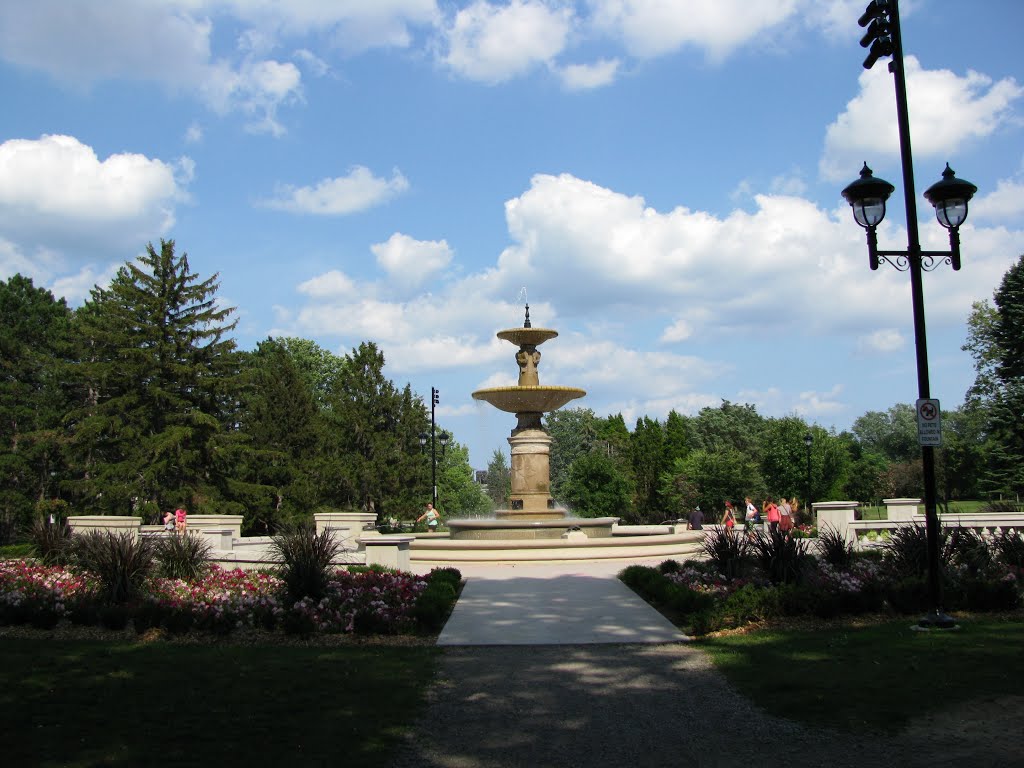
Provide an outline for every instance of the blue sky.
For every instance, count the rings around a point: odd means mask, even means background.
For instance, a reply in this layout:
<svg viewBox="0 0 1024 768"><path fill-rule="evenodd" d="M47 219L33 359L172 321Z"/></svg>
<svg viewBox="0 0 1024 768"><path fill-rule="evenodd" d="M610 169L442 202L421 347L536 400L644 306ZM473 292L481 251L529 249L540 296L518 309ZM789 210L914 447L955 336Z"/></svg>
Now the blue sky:
<svg viewBox="0 0 1024 768"><path fill-rule="evenodd" d="M514 348L493 335L521 323L525 287L534 323L561 333L542 348L541 383L586 388L578 405L635 419L746 401L770 417L796 413L825 427L848 428L859 415L917 398L909 281L891 268L869 271L864 236L839 193L865 162L898 187L878 236L882 249L907 247L893 85L884 63L864 72L857 20L867 0L533 0L454 2L431 0L34 0L0 0L0 279L20 271L76 305L152 241L173 237L201 276L220 273L222 301L237 309L239 345L249 349L266 336L301 335L340 355L367 339L382 347L389 377L428 398L431 385L440 388L439 423L470 448L472 464L483 467L514 426L514 418L471 399L473 389L515 383ZM923 247L945 249L949 240L921 195L947 163L980 188L962 232L964 270L939 269L924 279L933 396L955 408L973 379L972 361L961 349L972 302L990 297L1004 272L1024 250L1024 5L1017 0L905 0L901 7Z"/></svg>

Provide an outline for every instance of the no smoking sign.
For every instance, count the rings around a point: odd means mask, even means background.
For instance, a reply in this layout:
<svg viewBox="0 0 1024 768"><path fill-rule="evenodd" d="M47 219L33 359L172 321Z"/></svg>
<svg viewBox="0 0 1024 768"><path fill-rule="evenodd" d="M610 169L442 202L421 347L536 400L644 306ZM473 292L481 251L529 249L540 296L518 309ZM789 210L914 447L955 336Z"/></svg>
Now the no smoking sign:
<svg viewBox="0 0 1024 768"><path fill-rule="evenodd" d="M919 445L936 447L941 446L941 410L939 400L935 399L919 399L916 404L918 431Z"/></svg>

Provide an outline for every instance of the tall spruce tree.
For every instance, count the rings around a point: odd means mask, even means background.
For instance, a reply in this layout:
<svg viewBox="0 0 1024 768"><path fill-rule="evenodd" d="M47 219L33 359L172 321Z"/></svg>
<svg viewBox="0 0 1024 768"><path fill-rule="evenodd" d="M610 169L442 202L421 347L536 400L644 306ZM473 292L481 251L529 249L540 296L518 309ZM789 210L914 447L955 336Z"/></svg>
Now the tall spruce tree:
<svg viewBox="0 0 1024 768"><path fill-rule="evenodd" d="M100 513L155 515L160 510L181 504L193 511L217 511L222 503L224 483L214 455L226 421L238 398L239 374L234 341L226 336L236 323L227 321L233 310L216 305L217 275L203 280L190 271L187 255L176 256L174 241L161 241L158 253L150 243L138 262L123 265L107 288L96 287L74 318L79 345L75 379L79 387L80 405L69 418L70 440L78 471L74 484L82 510Z"/></svg>
<svg viewBox="0 0 1024 768"><path fill-rule="evenodd" d="M10 538L19 528L23 532L38 502L57 493L62 471L59 427L66 405L66 394L61 385L61 364L68 354L70 312L63 299L56 300L48 290L35 287L31 279L15 274L8 281L0 281L0 539Z"/></svg>

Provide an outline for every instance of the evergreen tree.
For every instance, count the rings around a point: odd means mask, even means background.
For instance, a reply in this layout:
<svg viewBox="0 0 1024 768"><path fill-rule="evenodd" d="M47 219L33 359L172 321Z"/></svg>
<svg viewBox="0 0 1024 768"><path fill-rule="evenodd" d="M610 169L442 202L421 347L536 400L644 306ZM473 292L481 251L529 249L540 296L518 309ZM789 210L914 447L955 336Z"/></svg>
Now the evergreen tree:
<svg viewBox="0 0 1024 768"><path fill-rule="evenodd" d="M661 424L656 420L644 417L638 420L630 440L630 451L632 474L634 480L636 492L634 509L635 517L641 521L656 523L667 516L660 495L660 478L665 469L665 434Z"/></svg>
<svg viewBox="0 0 1024 768"><path fill-rule="evenodd" d="M222 503L223 478L217 476L216 447L224 428L225 414L237 403L238 372L234 341L225 336L236 324L226 322L233 310L216 305L217 275L202 281L190 270L187 255L176 256L173 241L162 241L159 254L150 243L140 261L122 266L108 288L93 288L90 300L74 315L79 347L74 379L78 386L79 406L69 418L71 450L78 467L73 485L83 511L155 517L159 510L182 504L194 511L213 511Z"/></svg>
<svg viewBox="0 0 1024 768"><path fill-rule="evenodd" d="M546 430L552 440L549 457L549 465L552 496L560 500L562 488L567 479L571 465L578 458L589 453L596 444L598 432L598 419L591 409L582 408L559 409L545 415Z"/></svg>
<svg viewBox="0 0 1024 768"><path fill-rule="evenodd" d="M482 515L490 513L492 509L491 500L481 485L475 481L474 473L469 461L469 450L451 438L442 455L438 457L438 480L439 508L445 518Z"/></svg>
<svg viewBox="0 0 1024 768"><path fill-rule="evenodd" d="M430 486L430 455L418 451L418 433L428 430L429 422L422 399L413 395L409 386L400 392L384 374L385 357L372 342L364 342L345 357L331 389L327 411L324 450L327 457L329 480L325 495L327 501L336 507L365 509L400 518L414 517Z"/></svg>
<svg viewBox="0 0 1024 768"><path fill-rule="evenodd" d="M630 482L613 459L600 451L596 451L581 456L574 460L562 488L562 501L576 516L589 518L609 516L620 517L630 522L629 511L633 488Z"/></svg>
<svg viewBox="0 0 1024 768"><path fill-rule="evenodd" d="M68 354L70 312L63 299L57 301L48 290L35 287L31 279L17 275L0 283L0 539L10 537L18 528L23 532L31 520L34 506L46 497L56 496L62 470L59 426L66 406L66 394L61 386L61 364Z"/></svg>
<svg viewBox="0 0 1024 768"><path fill-rule="evenodd" d="M499 449L495 449L487 469L487 493L496 509L508 509L511 491L511 469L504 452Z"/></svg>

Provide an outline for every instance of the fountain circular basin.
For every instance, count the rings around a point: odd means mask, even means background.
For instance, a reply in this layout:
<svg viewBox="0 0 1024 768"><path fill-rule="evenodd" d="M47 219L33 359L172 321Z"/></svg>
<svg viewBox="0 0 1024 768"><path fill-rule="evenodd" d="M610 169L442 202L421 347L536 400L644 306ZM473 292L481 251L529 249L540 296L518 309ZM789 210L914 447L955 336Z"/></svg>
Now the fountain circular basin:
<svg viewBox="0 0 1024 768"><path fill-rule="evenodd" d="M604 517L602 518L568 518L543 520L521 519L473 519L451 520L447 522L451 540L471 540L558 539L568 532L574 530L579 530L588 538L610 538L612 534L612 526L621 519L617 517Z"/></svg>
<svg viewBox="0 0 1024 768"><path fill-rule="evenodd" d="M548 340L552 339L558 336L558 332L552 329L527 327L502 330L496 334L497 338L508 341L519 347L526 345L530 345L537 346Z"/></svg>
<svg viewBox="0 0 1024 768"><path fill-rule="evenodd" d="M556 410L572 400L586 395L586 391L580 388L557 386L510 386L477 390L471 394L474 399L485 401L500 410L511 413L543 413Z"/></svg>

